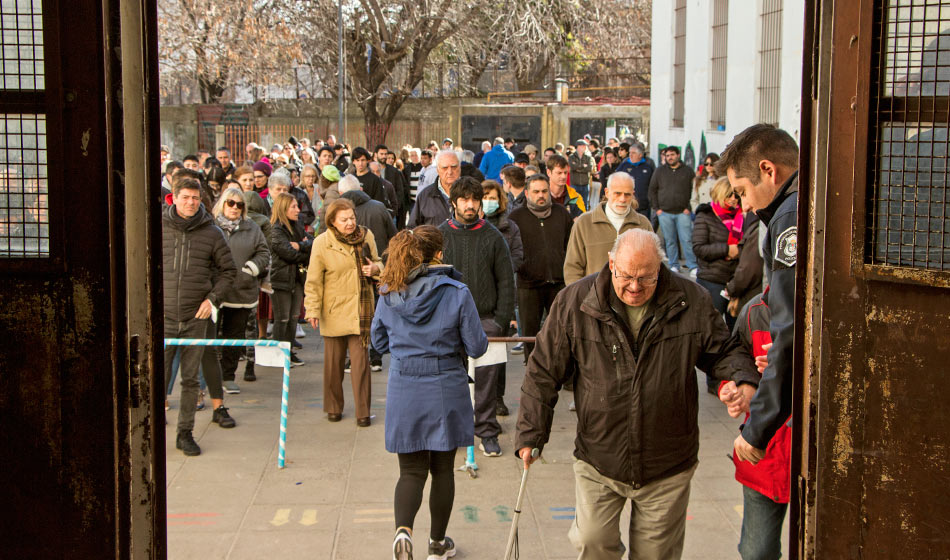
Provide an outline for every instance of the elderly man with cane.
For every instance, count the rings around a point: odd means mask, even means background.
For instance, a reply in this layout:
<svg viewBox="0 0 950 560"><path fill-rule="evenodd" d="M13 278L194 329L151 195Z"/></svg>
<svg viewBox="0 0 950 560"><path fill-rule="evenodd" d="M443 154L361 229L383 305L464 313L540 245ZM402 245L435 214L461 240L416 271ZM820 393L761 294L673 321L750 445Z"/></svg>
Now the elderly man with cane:
<svg viewBox="0 0 950 560"><path fill-rule="evenodd" d="M568 536L579 552L578 560L619 560L624 552L619 525L620 513L629 499L632 503L629 539L631 558L678 558L682 555L690 482L698 461L699 431L697 422L698 394L696 367L721 379L756 385L758 376L751 357L733 340L704 289L664 267L656 234L635 228L619 236L609 256L607 265L600 271L566 287L555 300L526 368L517 427L516 448L526 468L535 460L531 451L547 443L560 387L573 377L578 422L574 456L576 517Z"/></svg>

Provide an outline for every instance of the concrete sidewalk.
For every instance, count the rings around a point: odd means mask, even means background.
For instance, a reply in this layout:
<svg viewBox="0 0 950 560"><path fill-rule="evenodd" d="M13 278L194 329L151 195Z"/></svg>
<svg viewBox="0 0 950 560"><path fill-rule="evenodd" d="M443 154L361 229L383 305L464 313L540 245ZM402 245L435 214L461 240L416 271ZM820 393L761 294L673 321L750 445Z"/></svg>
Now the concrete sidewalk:
<svg viewBox="0 0 950 560"><path fill-rule="evenodd" d="M174 447L178 389L172 397L166 433L169 559L310 559L355 560L390 558L393 529L393 492L398 475L397 457L385 451L383 423L387 372L373 374L373 426L357 429L352 406L352 391L345 382L346 409L341 423L328 423L322 410L322 343L308 326L303 350L297 354L308 363L292 370L286 469L276 469L281 371L274 368L257 368L258 382L242 383L243 361L237 371L241 394L226 396L226 404L239 426L227 431L211 423L211 406L197 413L195 434L203 455L187 459ZM459 559L502 559L520 479L521 467L512 454L512 435L517 412L517 397L524 371L520 356L510 357L506 401L513 415L501 419L503 457L489 459L477 451L478 479L457 471L455 507L448 533L457 542ZM700 464L693 481L687 525L685 558L735 559L741 519L741 488L733 478L733 465L727 457L738 427L715 398L702 391L699 412L701 431ZM544 462L532 467L525 507L519 524L521 559L576 559L566 534L573 518L574 490L571 461L575 431L575 414L569 411L570 393L562 393ZM425 499L415 526L416 548L424 551L428 528L428 511ZM464 450L459 451L457 465L464 463ZM625 527L630 513L625 511L621 527Z"/></svg>

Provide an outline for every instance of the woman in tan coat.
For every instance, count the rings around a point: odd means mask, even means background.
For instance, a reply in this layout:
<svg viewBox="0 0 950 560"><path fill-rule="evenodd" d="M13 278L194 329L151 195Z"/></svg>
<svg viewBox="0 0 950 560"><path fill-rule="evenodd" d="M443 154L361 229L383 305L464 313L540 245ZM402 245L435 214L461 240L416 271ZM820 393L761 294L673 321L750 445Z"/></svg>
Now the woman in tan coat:
<svg viewBox="0 0 950 560"><path fill-rule="evenodd" d="M324 409L330 422L342 420L343 396L342 384L346 354L349 350L351 366L351 376L356 408L357 424L362 427L370 426L370 390L369 335L374 312L374 280L378 280L383 267L372 232L356 223L355 208L350 200L341 198L331 203L326 209L327 231L319 235L313 242L305 289L306 317L314 329L319 328L324 340Z"/></svg>

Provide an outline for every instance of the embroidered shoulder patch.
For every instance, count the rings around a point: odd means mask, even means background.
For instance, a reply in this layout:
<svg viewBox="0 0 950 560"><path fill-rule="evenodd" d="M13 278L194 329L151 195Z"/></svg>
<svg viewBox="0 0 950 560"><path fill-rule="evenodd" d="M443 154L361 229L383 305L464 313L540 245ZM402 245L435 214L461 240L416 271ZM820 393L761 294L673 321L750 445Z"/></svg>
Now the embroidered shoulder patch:
<svg viewBox="0 0 950 560"><path fill-rule="evenodd" d="M796 265L797 257L797 227L793 226L785 230L778 236L775 249L774 260L779 263L787 267L792 267Z"/></svg>

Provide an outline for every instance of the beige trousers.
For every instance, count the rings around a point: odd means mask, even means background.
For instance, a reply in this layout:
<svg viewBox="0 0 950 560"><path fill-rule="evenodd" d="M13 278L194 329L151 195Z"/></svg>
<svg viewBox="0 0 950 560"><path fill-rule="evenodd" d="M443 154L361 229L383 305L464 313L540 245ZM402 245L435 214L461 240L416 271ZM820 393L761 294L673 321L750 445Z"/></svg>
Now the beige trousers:
<svg viewBox="0 0 950 560"><path fill-rule="evenodd" d="M574 463L576 499L576 516L568 536L579 553L578 560L620 560L624 552L619 525L621 513L628 500L632 501L629 532L630 559L676 559L681 557L684 544L686 513L690 490L690 484L696 465L681 473L648 484L639 488L605 477L589 464L576 459Z"/></svg>

